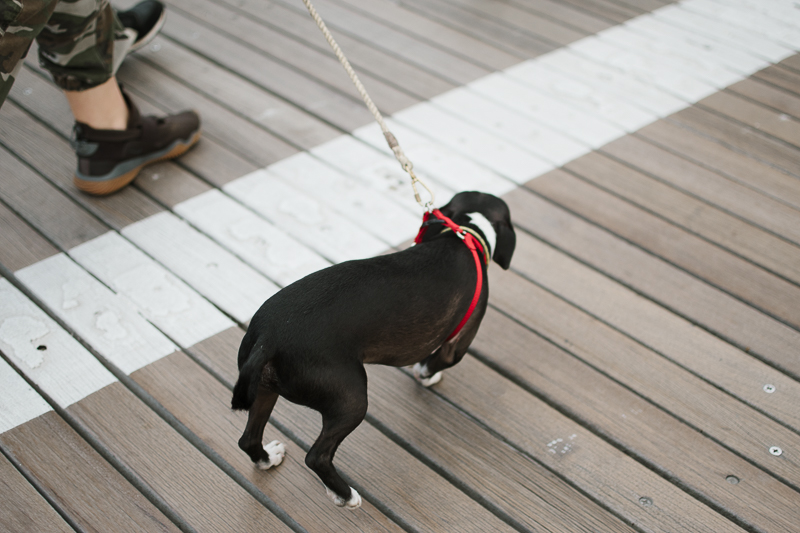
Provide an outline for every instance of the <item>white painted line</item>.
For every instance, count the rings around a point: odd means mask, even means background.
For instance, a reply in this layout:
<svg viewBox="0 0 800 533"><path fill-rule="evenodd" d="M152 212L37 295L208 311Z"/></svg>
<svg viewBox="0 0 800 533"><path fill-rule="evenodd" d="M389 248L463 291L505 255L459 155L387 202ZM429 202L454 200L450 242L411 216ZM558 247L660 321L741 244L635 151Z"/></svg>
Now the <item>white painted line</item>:
<svg viewBox="0 0 800 533"><path fill-rule="evenodd" d="M227 184L224 190L277 226L324 257L334 262L370 257L379 254L387 248L386 244L315 199L288 185L276 176L263 169L254 172Z"/></svg>
<svg viewBox="0 0 800 533"><path fill-rule="evenodd" d="M63 254L58 254L16 272L16 276L39 298L90 345L117 367L128 374L175 351L177 347L151 324L140 315L130 300L113 292Z"/></svg>
<svg viewBox="0 0 800 533"><path fill-rule="evenodd" d="M658 116L631 105L623 100L597 88L595 84L588 80L578 81L537 62L526 62L518 66L507 69L506 73L538 91L566 104L579 109L609 123L617 126L629 132L634 131L656 120Z"/></svg>
<svg viewBox="0 0 800 533"><path fill-rule="evenodd" d="M496 73L471 83L467 87L511 110L523 114L591 147L596 148L622 136L626 133L624 129L589 115L583 111L565 104L553 98L540 94L513 78L503 73Z"/></svg>
<svg viewBox="0 0 800 533"><path fill-rule="evenodd" d="M728 6L734 6L752 10L782 22L787 23L796 28L800 28L800 9L797 2L784 0L715 0L717 3Z"/></svg>
<svg viewBox="0 0 800 533"><path fill-rule="evenodd" d="M357 178L390 197L413 213L418 214L422 211L413 196L410 177L401 167L395 157L351 135L343 135L311 150L311 154L349 176ZM442 198L449 198L454 194L453 190L426 173L423 169L415 167L415 174L429 184L436 188L437 194L441 194Z"/></svg>
<svg viewBox="0 0 800 533"><path fill-rule="evenodd" d="M397 246L407 239L407 235L419 222L419 217L397 204L362 182L348 177L305 152L301 152L268 167L269 172L280 177L288 184L306 192L317 200L323 202L348 219L390 246Z"/></svg>
<svg viewBox="0 0 800 533"><path fill-rule="evenodd" d="M285 286L311 273L331 265L331 263L290 236L220 191L214 189L176 205L173 210L179 214L204 233L280 286Z"/></svg>
<svg viewBox="0 0 800 533"><path fill-rule="evenodd" d="M0 350L27 376L35 383L61 407L66 407L116 381L115 377L90 353L67 332L7 280L0 278ZM20 413L21 418L37 416L41 413L43 400L37 394L35 398L30 398L30 405L26 404L19 408L24 411L30 408L30 412ZM32 267L31 273L48 275L45 269L38 267L39 263ZM62 255L58 255L55 263L72 262ZM14 380L5 376L6 370L0 370L3 382ZM64 286L64 290L71 291L70 287ZM9 393L1 392L4 397ZM24 392L28 398L30 393Z"/></svg>
<svg viewBox="0 0 800 533"><path fill-rule="evenodd" d="M411 129L418 128L418 133L435 140L462 155L470 158L518 184L522 184L534 177L552 169L554 166L529 152L525 151L490 133L484 128L474 126L455 116L438 108L432 104L427 102L415 105L394 115L393 119Z"/></svg>
<svg viewBox="0 0 800 533"><path fill-rule="evenodd" d="M217 306L240 322L248 321L264 301L278 290L277 286L236 257L171 213L163 212L128 226L122 230L122 234Z"/></svg>
<svg viewBox="0 0 800 533"><path fill-rule="evenodd" d="M499 175L468 157L454 151L432 139L426 137L392 120L387 120L390 129L400 141L407 155L413 154L412 160L415 167L420 169L422 177L426 174L445 184L451 191L475 190L498 195L504 194L516 187L516 183ZM379 149L389 151L380 128L374 123L355 130L354 135ZM450 198L437 191L437 205L441 206Z"/></svg>
<svg viewBox="0 0 800 533"><path fill-rule="evenodd" d="M560 72L568 77L594 86L597 91L612 94L623 99L628 102L662 117L686 107L686 102L657 87L642 82L617 70L583 57L568 48L564 48L548 54L541 56L535 64ZM526 62L514 67L515 75L523 74L529 62Z"/></svg>
<svg viewBox="0 0 800 533"><path fill-rule="evenodd" d="M6 361L0 358L0 434L25 423L52 410L48 403L19 375L15 371Z"/></svg>
<svg viewBox="0 0 800 533"><path fill-rule="evenodd" d="M724 22L731 25L756 33L796 50L800 49L800 28L755 10L741 7L728 6L709 0L692 0L681 4L684 8Z"/></svg>
<svg viewBox="0 0 800 533"><path fill-rule="evenodd" d="M231 320L187 285L115 232L109 232L68 251L69 255L78 263L117 293L124 295L132 301L146 318L181 346L189 347L211 335L218 333L235 325Z"/></svg>
<svg viewBox="0 0 800 533"><path fill-rule="evenodd" d="M572 139L519 113L510 110L469 89L459 87L431 100L433 104L460 116L474 125L483 128L506 141L532 153L556 166L562 165L586 153L587 149L586 145Z"/></svg>
<svg viewBox="0 0 800 533"><path fill-rule="evenodd" d="M791 48L744 29L722 22L682 8L680 4L673 4L652 12L652 16L669 24L721 42L735 48L755 54L769 61L776 63L795 53Z"/></svg>

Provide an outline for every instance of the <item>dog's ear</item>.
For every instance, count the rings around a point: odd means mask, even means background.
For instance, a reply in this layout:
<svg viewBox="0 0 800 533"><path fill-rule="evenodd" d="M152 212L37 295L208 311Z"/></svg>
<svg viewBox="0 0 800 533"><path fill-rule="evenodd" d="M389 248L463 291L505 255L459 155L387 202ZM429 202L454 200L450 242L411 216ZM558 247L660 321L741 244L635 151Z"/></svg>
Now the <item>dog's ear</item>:
<svg viewBox="0 0 800 533"><path fill-rule="evenodd" d="M493 225L496 232L496 242L492 260L505 270L508 270L515 249L516 241L516 236L512 225L506 221L501 221Z"/></svg>

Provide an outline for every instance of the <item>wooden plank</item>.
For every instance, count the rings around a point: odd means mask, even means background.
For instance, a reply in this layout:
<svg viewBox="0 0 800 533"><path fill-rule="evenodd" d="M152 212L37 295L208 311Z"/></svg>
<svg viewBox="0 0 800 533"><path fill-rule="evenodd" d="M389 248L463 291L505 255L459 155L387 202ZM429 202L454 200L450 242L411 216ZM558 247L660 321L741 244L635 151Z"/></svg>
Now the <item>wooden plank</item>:
<svg viewBox="0 0 800 533"><path fill-rule="evenodd" d="M345 512L335 507L325 494L317 477L304 463L305 451L272 425L267 426L265 437L270 440L280 440L288 450L281 465L266 472L255 468L249 457L238 448L237 440L246 423L246 413L231 411L230 406L230 390L200 368L184 354L177 353L132 374L136 381L194 433L213 448L223 459L277 504L288 511L298 523L308 531L373 531L398 532L402 530L368 501L364 501L358 512Z"/></svg>
<svg viewBox="0 0 800 533"><path fill-rule="evenodd" d="M355 12L326 0L318 0L314 5L333 34L346 34L359 40L369 42L371 46L416 66L422 70L436 75L455 85L463 84L488 74L488 70L414 38L383 24L367 18ZM294 2L281 0L274 0L275 3L280 4L307 17L305 7ZM312 27L311 22L306 19L305 27ZM323 38L321 32L316 42L322 42Z"/></svg>
<svg viewBox="0 0 800 533"><path fill-rule="evenodd" d="M800 117L800 97L789 92L773 86L755 78L749 78L727 88L726 90L756 101L764 105L772 108L795 119Z"/></svg>
<svg viewBox="0 0 800 533"><path fill-rule="evenodd" d="M0 445L18 461L37 481L55 503L77 525L87 531L152 531L175 532L180 530L110 465L59 416L51 411L36 419L14 428L0 435ZM30 502L22 507L31 508Z"/></svg>
<svg viewBox="0 0 800 533"><path fill-rule="evenodd" d="M469 356L447 372L447 376L437 386L437 392L500 435L511 444L569 481L581 491L636 528L649 531L740 531L742 530L617 449L510 381Z"/></svg>
<svg viewBox="0 0 800 533"><path fill-rule="evenodd" d="M338 262L351 259L370 257L379 253L387 248L387 244L368 233L358 225L351 222L312 197L285 183L267 170L260 170L226 185L223 190L296 239L312 249L331 262Z"/></svg>
<svg viewBox="0 0 800 533"><path fill-rule="evenodd" d="M716 174L635 137L624 137L603 147L601 151L614 157L642 173L647 174L680 190L705 201L796 244L800 244L800 212L782 203L760 194Z"/></svg>
<svg viewBox="0 0 800 533"><path fill-rule="evenodd" d="M143 316L180 346L190 346L234 325L230 319L188 286L117 233L111 232L69 250L70 257L112 290L130 299Z"/></svg>
<svg viewBox="0 0 800 533"><path fill-rule="evenodd" d="M70 138L74 120L64 98L63 94L47 77L40 68L36 68L36 74L29 74L33 69L29 62L19 78L27 81L21 85L18 81L12 88L11 97L27 110L56 131L65 139ZM213 183L224 183L255 169L255 165L246 161L240 156L221 146L212 139L206 138L180 159L181 164L189 168L196 174ZM157 106L142 98L135 91L127 90L128 94L133 96L135 104L143 114L161 116L171 110ZM108 203L123 213L123 207L128 205L137 206L139 201L131 201L126 197L130 194L127 188L111 196L102 198L101 206ZM175 164L171 162L165 162L145 168L144 173L161 171ZM72 153L70 167L74 166L74 155ZM69 179L73 176L70 169ZM29 56L36 53L30 51Z"/></svg>
<svg viewBox="0 0 800 533"><path fill-rule="evenodd" d="M449 27L410 11L406 6L400 5L388 0L369 1L365 0L343 0L339 2L345 4L351 9L408 33L421 40L430 42L447 49L449 53L453 54L490 70L501 69L512 66L520 61L522 57L502 51L469 34L454 30Z"/></svg>
<svg viewBox="0 0 800 533"><path fill-rule="evenodd" d="M517 236L517 244L515 270L583 310L595 316L663 356L715 384L723 390L791 427L798 428L798 415L793 407L800 392L800 383L711 334L700 329L690 322L575 260L533 238L523 234ZM772 384L783 392L779 395L764 392L764 384Z"/></svg>
<svg viewBox="0 0 800 533"><path fill-rule="evenodd" d="M336 462L341 472L347 475L361 495L374 502L379 502L412 528L423 530L435 530L445 524L460 531L483 531L489 530L507 531L511 528L439 476L369 424L363 422L342 444L336 455ZM291 431L305 449L309 449L321 430L318 413L281 400L273 411L272 420ZM215 368L219 368L230 390L236 378L236 353L243 331L238 330L238 336L231 330L218 338L205 341L202 348L205 357L209 358Z"/></svg>
<svg viewBox="0 0 800 533"><path fill-rule="evenodd" d="M734 94L726 92L721 92L699 102L698 104L738 121L796 147L800 146L800 122L785 114L770 110L760 105Z"/></svg>
<svg viewBox="0 0 800 533"><path fill-rule="evenodd" d="M3 242L4 246L0 247L0 263L12 272L30 265L41 259L57 253L58 251L23 220L4 205L0 203L0 225L4 230Z"/></svg>
<svg viewBox="0 0 800 533"><path fill-rule="evenodd" d="M472 35L489 44L513 54L523 57L534 57L556 48L554 44L546 42L525 32L498 23L492 20L444 2L427 2L420 0L408 0L403 4L406 9L458 31Z"/></svg>
<svg viewBox="0 0 800 533"><path fill-rule="evenodd" d="M596 33L605 29L613 25L612 22L601 17L596 16L581 9L557 0L512 0L512 3L523 9L540 14L545 17L557 20L568 25L584 31L588 34Z"/></svg>
<svg viewBox="0 0 800 533"><path fill-rule="evenodd" d="M0 529L7 531L42 531L71 533L73 529L64 520L29 483L14 467L5 456L0 456L0 490L4 503L4 509L0 516Z"/></svg>
<svg viewBox="0 0 800 533"><path fill-rule="evenodd" d="M641 10L623 6L619 3L607 0L563 0L564 3L574 6L582 10L619 24L641 13Z"/></svg>
<svg viewBox="0 0 800 533"><path fill-rule="evenodd" d="M217 467L123 386L83 347L5 280L0 280L0 287L4 292L1 302L9 317L4 322L25 320L29 327L13 329L13 339L3 338L2 351L54 401L84 424L109 450L131 469L193 527L211 528L216 531L233 531L260 525L276 531L288 529L282 522ZM133 368L130 362L110 354L109 360L123 365L122 370ZM43 342L43 335L47 336L47 350L37 350L34 346ZM38 354L39 360L31 360L31 352ZM60 306L51 306L50 310L58 310Z"/></svg>
<svg viewBox="0 0 800 533"><path fill-rule="evenodd" d="M399 370L379 365L371 365L367 367L370 384L369 414L391 433L395 440L401 439L405 447L410 447L473 491L530 530L555 531L633 531L604 509L581 494L538 463L504 443L481 427L465 413L458 410L431 391L423 388L410 376L401 374Z"/></svg>
<svg viewBox="0 0 800 533"><path fill-rule="evenodd" d="M5 434L13 429L52 411L52 407L2 358L0 358L0 382L2 386L0 394L0 440ZM7 337L9 328L6 324L6 317L0 323L0 336ZM4 352L8 349L7 345L2 347ZM4 278L0 283L7 283Z"/></svg>
<svg viewBox="0 0 800 533"><path fill-rule="evenodd" d="M732 180L795 208L800 208L800 182L794 177L698 134L691 130L669 121L660 121L644 128L635 134L667 150L713 171L721 173Z"/></svg>
<svg viewBox="0 0 800 533"><path fill-rule="evenodd" d="M800 55L796 54L786 58L786 59L781 62L779 66L788 69L800 70Z"/></svg>
<svg viewBox="0 0 800 533"><path fill-rule="evenodd" d="M297 84L301 83L320 93L320 98L330 98L323 93L334 93L353 103L360 103L361 99L343 68L306 14L293 12L277 4L229 2L224 6L206 1L190 2L183 0L171 0L171 7L181 9L168 33L190 48L199 48L194 34L209 35L209 25L215 34L222 33L226 36L209 36L225 51L244 44L264 57L259 63L235 62L237 72L246 78L253 77L252 71L266 60L269 73L274 76L274 90L291 101ZM428 73L354 39L342 36L337 31L336 38L380 109L390 114L420 100L448 89L453 86L434 73ZM269 65L274 64L282 68L272 69ZM191 33L187 31L190 27L195 28Z"/></svg>
<svg viewBox="0 0 800 533"><path fill-rule="evenodd" d="M800 249L784 240L668 186L597 153L593 153L570 163L564 167L595 184L659 215L686 229L695 233L795 283L800 279Z"/></svg>
<svg viewBox="0 0 800 533"><path fill-rule="evenodd" d="M4 177L3 186L0 190L0 199L15 212L24 214L26 221L39 231L46 235L51 242L61 247L68 248L100 235L106 231L106 227L74 203L38 174L20 161L10 152L0 145L0 172Z"/></svg>
<svg viewBox="0 0 800 533"><path fill-rule="evenodd" d="M237 202L217 190L213 190L176 205L174 211L198 229L280 286L285 286L317 270L330 266L330 262Z"/></svg>
<svg viewBox="0 0 800 533"><path fill-rule="evenodd" d="M771 422L709 385L668 363L653 353L645 354L641 347L585 315L580 316L565 303L517 276L503 272L493 278L494 301L505 311L534 328L534 332L493 310L488 312L473 348L484 358L564 412L568 412L581 423L610 438L631 456L636 457L651 469L663 473L714 508L736 518L741 525L764 531L789 531L797 519L796 492L740 456L703 435L707 430L731 433L724 442L729 447L734 440L751 441L754 434L745 429L730 431L731 419L747 425L760 418L768 427ZM726 410L726 419L714 418L710 410ZM733 491L727 476L735 476L740 482ZM750 446L751 451L763 452L763 440L756 446ZM631 386L646 398L640 397L626 388ZM562 451L563 442L550 447ZM577 323L588 329L576 329ZM768 511L764 505L775 506Z"/></svg>
<svg viewBox="0 0 800 533"><path fill-rule="evenodd" d="M249 320L264 300L278 290L276 286L242 261L171 213L165 212L124 228L122 234L143 251L152 257L226 313L241 323Z"/></svg>
<svg viewBox="0 0 800 533"><path fill-rule="evenodd" d="M499 23L518 30L523 31L547 42L559 46L563 46L586 36L589 32L579 31L557 20L543 17L538 14L520 8L510 3L494 3L472 2L464 0L451 0L447 3L486 18L495 20Z"/></svg>
<svg viewBox="0 0 800 533"><path fill-rule="evenodd" d="M800 326L800 311L796 304L800 295L798 287L764 271L748 262L666 222L661 219L571 175L558 171L527 184L531 190L586 220L589 224L538 198L520 195L520 200L529 211L516 216L539 237L558 246L617 280L652 298L671 310L712 331L730 342L794 376L800 376L800 361L791 355L800 339L796 333L784 324ZM644 253L607 233L611 232L645 251ZM779 323L750 307L754 306L784 323ZM635 269L629 268L630 263L640 265Z"/></svg>
<svg viewBox="0 0 800 533"><path fill-rule="evenodd" d="M193 108L201 112L204 135L212 138L225 147L258 165L266 165L295 153L298 150L258 126L238 116L226 108L171 78L166 74L132 55L120 69L118 77L136 93L159 104L171 113Z"/></svg>

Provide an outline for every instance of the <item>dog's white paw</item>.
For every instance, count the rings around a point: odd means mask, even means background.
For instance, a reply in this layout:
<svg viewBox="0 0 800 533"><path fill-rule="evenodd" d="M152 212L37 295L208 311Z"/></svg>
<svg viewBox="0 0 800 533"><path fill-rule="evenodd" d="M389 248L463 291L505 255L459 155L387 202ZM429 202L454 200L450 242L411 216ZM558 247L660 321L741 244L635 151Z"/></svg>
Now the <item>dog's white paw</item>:
<svg viewBox="0 0 800 533"><path fill-rule="evenodd" d="M413 368L413 373L415 378L421 385L425 387L429 387L441 381L442 377L442 371L438 372L431 376L427 377L421 377L427 372L427 368L420 363L416 363Z"/></svg>
<svg viewBox="0 0 800 533"><path fill-rule="evenodd" d="M268 461L261 460L256 463L257 469L266 470L272 467L277 466L281 463L285 455L285 446L277 440L275 440L264 446L264 449L267 453L269 457Z"/></svg>
<svg viewBox="0 0 800 533"><path fill-rule="evenodd" d="M334 504L338 507L345 507L352 510L356 509L360 507L362 503L362 499L358 493L355 489L351 487L351 494L350 499L346 501L328 488L326 486L326 491L328 495L332 500Z"/></svg>

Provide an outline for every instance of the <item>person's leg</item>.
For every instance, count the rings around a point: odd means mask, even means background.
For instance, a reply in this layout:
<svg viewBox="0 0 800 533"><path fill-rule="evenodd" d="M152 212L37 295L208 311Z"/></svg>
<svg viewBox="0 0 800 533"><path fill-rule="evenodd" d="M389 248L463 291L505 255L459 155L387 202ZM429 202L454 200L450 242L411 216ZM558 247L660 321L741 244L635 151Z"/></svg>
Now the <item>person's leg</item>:
<svg viewBox="0 0 800 533"><path fill-rule="evenodd" d="M54 81L64 90L76 120L73 143L78 159L74 182L79 189L92 194L110 194L131 182L144 165L179 156L199 140L200 130L199 117L193 111L161 118L141 116L130 98L124 94L115 77L116 71L133 44L152 39L164 17L142 16L145 11L163 15L163 6L150 1L135 8L137 17L129 17L134 27L124 27L106 0L60 0L45 28L38 37L40 62L53 74ZM140 30L144 35L138 40Z"/></svg>
<svg viewBox="0 0 800 533"><path fill-rule="evenodd" d="M23 59L27 54L32 42L42 30L49 19L58 0L0 0L0 108L5 100L23 63Z"/></svg>

